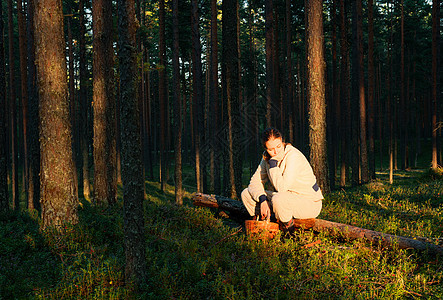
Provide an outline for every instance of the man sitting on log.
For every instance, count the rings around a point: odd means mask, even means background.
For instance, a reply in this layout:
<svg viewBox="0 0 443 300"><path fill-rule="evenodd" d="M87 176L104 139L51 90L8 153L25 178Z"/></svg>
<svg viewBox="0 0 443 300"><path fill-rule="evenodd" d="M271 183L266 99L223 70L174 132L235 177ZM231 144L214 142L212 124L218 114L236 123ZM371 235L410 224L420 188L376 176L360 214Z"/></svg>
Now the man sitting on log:
<svg viewBox="0 0 443 300"><path fill-rule="evenodd" d="M288 143L284 143L281 133L277 129L270 127L263 132L261 141L265 149L262 159L247 188L243 190L241 197L242 201L250 215L255 218L259 216L263 219L269 219L271 214L271 208L280 225L280 229L285 232L291 232L294 227L294 219L305 219L317 217L321 212L323 195L317 183L312 168L304 155L297 149Z"/></svg>

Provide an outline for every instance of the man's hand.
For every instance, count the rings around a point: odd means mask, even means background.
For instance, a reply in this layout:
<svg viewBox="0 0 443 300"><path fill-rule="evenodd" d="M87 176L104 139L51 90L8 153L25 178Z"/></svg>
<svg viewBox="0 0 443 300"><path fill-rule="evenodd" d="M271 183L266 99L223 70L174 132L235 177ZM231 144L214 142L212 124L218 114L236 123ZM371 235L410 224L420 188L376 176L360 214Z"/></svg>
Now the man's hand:
<svg viewBox="0 0 443 300"><path fill-rule="evenodd" d="M260 210L261 218L262 220L269 219L270 219L271 214L270 209L268 202L269 201L265 201L260 204Z"/></svg>

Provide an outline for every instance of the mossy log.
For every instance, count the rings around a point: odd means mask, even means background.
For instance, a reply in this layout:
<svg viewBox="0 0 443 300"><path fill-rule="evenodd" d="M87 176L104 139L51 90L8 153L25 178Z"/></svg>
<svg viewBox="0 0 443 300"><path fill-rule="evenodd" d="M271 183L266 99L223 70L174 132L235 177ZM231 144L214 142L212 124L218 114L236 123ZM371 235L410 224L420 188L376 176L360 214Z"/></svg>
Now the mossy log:
<svg viewBox="0 0 443 300"><path fill-rule="evenodd" d="M297 227L307 229L311 228L315 231L320 232L325 232L331 235L351 239L359 239L366 240L375 244L380 244L385 247L389 248L412 249L423 251L427 250L431 253L443 255L443 246L437 245L422 238L414 238L398 236L375 231L340 223L319 219L307 219L303 220L296 220L295 225ZM193 205L207 207L218 208L249 218L249 214L241 201L236 200L221 196L197 193L192 196Z"/></svg>

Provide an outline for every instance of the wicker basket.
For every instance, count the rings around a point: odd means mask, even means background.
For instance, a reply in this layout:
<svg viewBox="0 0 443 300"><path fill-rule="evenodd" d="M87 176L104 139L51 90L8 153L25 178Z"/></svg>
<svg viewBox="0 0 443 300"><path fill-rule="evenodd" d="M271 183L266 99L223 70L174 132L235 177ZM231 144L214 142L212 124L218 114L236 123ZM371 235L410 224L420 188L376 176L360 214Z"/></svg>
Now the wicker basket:
<svg viewBox="0 0 443 300"><path fill-rule="evenodd" d="M277 234L279 230L279 226L278 223L272 222L266 221L268 220L263 221L253 220L245 220L246 235L250 237L252 236L256 237L260 239L270 239L274 238Z"/></svg>

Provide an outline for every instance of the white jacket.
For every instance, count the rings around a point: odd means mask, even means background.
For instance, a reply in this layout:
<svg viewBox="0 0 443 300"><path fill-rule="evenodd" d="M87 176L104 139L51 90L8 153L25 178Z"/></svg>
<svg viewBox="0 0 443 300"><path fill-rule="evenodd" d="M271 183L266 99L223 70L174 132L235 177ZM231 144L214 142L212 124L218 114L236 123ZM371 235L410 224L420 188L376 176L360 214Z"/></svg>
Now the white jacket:
<svg viewBox="0 0 443 300"><path fill-rule="evenodd" d="M263 158L260 163L256 171L252 177L249 184L248 189L253 199L257 201L261 195L266 195L265 189L272 191L279 192L284 192L289 191L303 196L314 201L324 199L321 191L317 184L316 179L311 166L305 156L297 149L290 144L286 144L285 146L283 158L279 161L276 167L270 168L269 162ZM266 186L268 182L270 186Z"/></svg>

